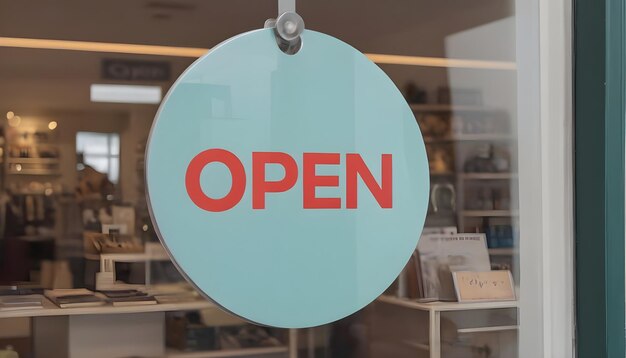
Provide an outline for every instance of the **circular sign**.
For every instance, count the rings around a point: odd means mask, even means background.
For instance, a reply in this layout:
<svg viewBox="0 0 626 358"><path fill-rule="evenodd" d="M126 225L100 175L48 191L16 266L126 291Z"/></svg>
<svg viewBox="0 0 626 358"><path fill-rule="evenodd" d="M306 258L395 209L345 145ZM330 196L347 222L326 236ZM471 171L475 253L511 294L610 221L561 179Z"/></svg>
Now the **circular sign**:
<svg viewBox="0 0 626 358"><path fill-rule="evenodd" d="M352 47L326 34L305 30L302 34L302 48L293 56L278 49L272 28L244 33L220 44L188 68L169 91L157 114L148 142L146 172L151 215L161 239L177 266L199 290L223 308L250 321L270 326L295 328L322 325L350 315L370 303L391 284L403 268L418 243L427 210L429 186L428 165L424 143L412 111L392 81L377 66Z"/></svg>

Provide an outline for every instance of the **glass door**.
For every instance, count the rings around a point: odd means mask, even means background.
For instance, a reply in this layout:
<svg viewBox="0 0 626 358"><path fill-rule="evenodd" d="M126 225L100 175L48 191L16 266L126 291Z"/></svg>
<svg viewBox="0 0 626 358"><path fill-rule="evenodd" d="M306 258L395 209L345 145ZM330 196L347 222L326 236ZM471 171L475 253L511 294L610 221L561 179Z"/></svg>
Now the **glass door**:
<svg viewBox="0 0 626 358"><path fill-rule="evenodd" d="M0 3L0 192L0 350L16 350L22 357L79 356L88 350L93 357L130 356L207 357L233 356L278 357L443 357L537 357L550 351L550 342L571 342L573 302L572 253L566 249L572 238L566 224L571 221L571 174L565 164L572 147L561 128L572 124L566 113L548 116L542 109L553 104L544 85L569 65L564 38L554 38L540 24L539 6L548 7L544 0L430 1L299 1L297 9L310 29L330 34L356 47L383 70L403 94L424 137L430 173L428 213L420 241L399 276L376 300L355 314L328 325L292 330L258 326L222 311L185 281L162 247L148 211L144 175L145 148L152 122L164 95L192 62L228 37L262 27L265 20L276 15L276 1L215 1L187 0L53 4L45 1ZM465 299L459 279L490 277L495 274L508 284L507 298L497 297L489 291ZM98 308L61 307L53 291L70 288L105 298ZM1 309L1 299L21 293L40 295L42 307L26 307L18 312ZM115 295L141 295L146 305L123 306ZM568 7L565 1L552 2L550 11L562 15ZM564 56L559 62L546 62L546 47ZM265 286L290 285L267 276ZM551 26L569 25L569 18L561 15ZM590 124L576 129L596 135L597 129ZM557 291L550 293L549 280L562 282ZM579 302L596 302L579 290ZM596 179L581 164L579 174ZM572 357L572 349L563 347L561 356ZM565 99L567 87L552 92ZM551 320L553 309L566 317ZM592 97L597 91L591 86L586 89ZM256 299L252 290L244 299ZM589 284L598 276L589 273ZM555 268L553 258L564 264Z"/></svg>

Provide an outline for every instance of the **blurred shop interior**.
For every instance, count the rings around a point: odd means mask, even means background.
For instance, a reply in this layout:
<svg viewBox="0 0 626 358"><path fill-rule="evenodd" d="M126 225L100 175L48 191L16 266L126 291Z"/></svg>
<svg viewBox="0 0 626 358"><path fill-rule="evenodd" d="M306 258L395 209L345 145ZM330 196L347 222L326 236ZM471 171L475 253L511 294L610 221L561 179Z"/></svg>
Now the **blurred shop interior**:
<svg viewBox="0 0 626 358"><path fill-rule="evenodd" d="M478 245L450 247L424 239L398 279L381 297L355 315L330 325L300 331L255 326L230 315L204 299L180 275L159 242L149 216L144 187L144 152L151 125L159 104L177 77L204 51L237 34L259 28L277 12L276 0L235 0L227 1L173 0L0 2L0 357L445 357L508 358L517 356L517 305L516 301L465 304L456 300L450 271L510 270L517 288L519 280L518 253L519 234L517 169L516 118L515 23L514 1L479 0L469 3L461 0L419 1L298 0L298 9L308 28L335 36L367 54L390 76L409 102L425 139L431 174L430 202L424 235L482 234ZM166 46L154 55L150 48L130 47L126 44ZM60 289L78 289L65 297ZM92 42L102 45L94 52Z"/></svg>

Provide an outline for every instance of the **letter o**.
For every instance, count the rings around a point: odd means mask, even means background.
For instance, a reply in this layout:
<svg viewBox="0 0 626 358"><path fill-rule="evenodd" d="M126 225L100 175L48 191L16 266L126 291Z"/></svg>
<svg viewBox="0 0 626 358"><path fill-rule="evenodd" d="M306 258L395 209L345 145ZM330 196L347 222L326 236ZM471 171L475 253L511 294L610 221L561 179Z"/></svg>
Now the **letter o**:
<svg viewBox="0 0 626 358"><path fill-rule="evenodd" d="M187 169L185 179L185 183L188 195L195 205L204 210L212 212L220 212L228 210L238 204L244 195L246 183L246 176L244 166L235 154L226 150L220 149L208 149L195 156L191 161ZM200 179L203 168L213 162L220 162L227 166L231 174L232 181L230 191L223 198L215 199L208 197L202 190Z"/></svg>

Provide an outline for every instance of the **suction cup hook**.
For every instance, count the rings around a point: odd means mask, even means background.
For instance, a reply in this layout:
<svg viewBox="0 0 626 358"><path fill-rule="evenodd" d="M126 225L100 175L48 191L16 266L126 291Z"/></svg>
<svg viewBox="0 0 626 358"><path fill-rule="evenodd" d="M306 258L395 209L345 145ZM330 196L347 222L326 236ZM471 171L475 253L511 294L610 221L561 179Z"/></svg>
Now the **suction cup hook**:
<svg viewBox="0 0 626 358"><path fill-rule="evenodd" d="M287 0L279 0L279 15L277 19L270 19L265 22L265 28L273 28L275 35L277 44L282 51L290 55L296 54L300 49L302 45L301 35L305 28L303 19L295 11L295 0L291 1Z"/></svg>

